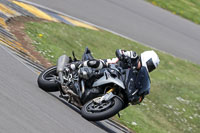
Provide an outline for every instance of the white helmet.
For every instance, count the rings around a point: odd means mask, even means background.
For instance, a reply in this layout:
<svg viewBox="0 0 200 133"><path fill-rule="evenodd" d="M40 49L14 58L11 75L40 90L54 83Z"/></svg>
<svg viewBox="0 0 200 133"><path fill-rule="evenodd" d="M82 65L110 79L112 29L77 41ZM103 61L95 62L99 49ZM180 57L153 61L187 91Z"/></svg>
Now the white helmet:
<svg viewBox="0 0 200 133"><path fill-rule="evenodd" d="M142 66L146 67L147 71L150 72L154 70L154 69L158 67L160 60L158 56L155 52L156 51L150 50L152 51L146 51L142 53L141 54L141 60Z"/></svg>

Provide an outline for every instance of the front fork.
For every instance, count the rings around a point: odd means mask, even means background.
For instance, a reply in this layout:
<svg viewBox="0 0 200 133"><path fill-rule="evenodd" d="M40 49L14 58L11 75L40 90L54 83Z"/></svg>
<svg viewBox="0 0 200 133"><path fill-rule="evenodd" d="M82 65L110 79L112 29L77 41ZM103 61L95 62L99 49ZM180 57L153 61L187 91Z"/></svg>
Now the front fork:
<svg viewBox="0 0 200 133"><path fill-rule="evenodd" d="M117 96L113 94L113 93L115 89L116 88L113 88L109 89L106 93L106 95L105 93L102 97L96 98L95 97L94 102L98 103L102 103L104 101L108 101L114 97Z"/></svg>

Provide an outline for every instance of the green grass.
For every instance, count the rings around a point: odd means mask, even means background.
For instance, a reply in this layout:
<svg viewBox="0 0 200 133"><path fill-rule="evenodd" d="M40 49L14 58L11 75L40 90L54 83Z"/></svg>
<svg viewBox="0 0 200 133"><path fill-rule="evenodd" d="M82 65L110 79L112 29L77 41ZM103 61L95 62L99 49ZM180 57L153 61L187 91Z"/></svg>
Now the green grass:
<svg viewBox="0 0 200 133"><path fill-rule="evenodd" d="M131 106L121 112L121 118L114 117L119 121L131 129L139 133L167 133L169 132L174 133L193 132L200 133L200 96L199 98L200 90L200 66L174 57L156 50L159 56L161 61L158 69L151 73L150 75L152 83L150 96L149 94L141 105ZM51 62L56 63L57 58L61 55L64 54L71 56L71 51L74 50L78 58L80 58L86 46L90 48L93 53L94 57L103 59L115 57L115 50L118 48L136 51L138 54L145 50L150 50L151 48L146 47L137 43L118 36L102 30L100 31L96 31L83 28L66 25L60 23L46 22L30 22L25 24L25 32L33 39L33 44L41 54L50 60Z"/></svg>
<svg viewBox="0 0 200 133"><path fill-rule="evenodd" d="M161 7L170 11L175 14L179 15L196 23L196 24L200 24L200 0L147 0L147 1L152 3L154 5Z"/></svg>

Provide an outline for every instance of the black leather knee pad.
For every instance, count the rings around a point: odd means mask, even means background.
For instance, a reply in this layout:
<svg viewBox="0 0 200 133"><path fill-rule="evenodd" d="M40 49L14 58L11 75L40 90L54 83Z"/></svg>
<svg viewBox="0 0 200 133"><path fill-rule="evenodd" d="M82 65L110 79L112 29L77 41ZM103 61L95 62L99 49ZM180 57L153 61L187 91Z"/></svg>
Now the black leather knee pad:
<svg viewBox="0 0 200 133"><path fill-rule="evenodd" d="M97 68L100 66L100 61L98 60L89 60L87 63L88 67Z"/></svg>

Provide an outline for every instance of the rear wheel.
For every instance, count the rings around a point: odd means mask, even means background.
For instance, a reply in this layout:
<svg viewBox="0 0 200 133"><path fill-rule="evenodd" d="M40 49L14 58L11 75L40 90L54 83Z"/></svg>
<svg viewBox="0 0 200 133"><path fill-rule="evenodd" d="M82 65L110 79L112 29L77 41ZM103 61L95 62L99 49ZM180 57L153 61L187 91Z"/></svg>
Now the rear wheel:
<svg viewBox="0 0 200 133"><path fill-rule="evenodd" d="M59 91L59 85L56 81L56 79L58 76L56 70L57 72L57 68L58 67L54 66L52 67L51 67L42 72L39 76L37 82L38 82L38 86L43 90L47 92L52 92Z"/></svg>
<svg viewBox="0 0 200 133"><path fill-rule="evenodd" d="M88 120L93 121L97 121L106 119L111 117L118 113L122 108L123 107L123 103L121 99L117 97L115 97L113 98L108 101L103 101L102 103L98 103L94 101L96 100L94 99L88 102L82 107L81 112L82 116Z"/></svg>

